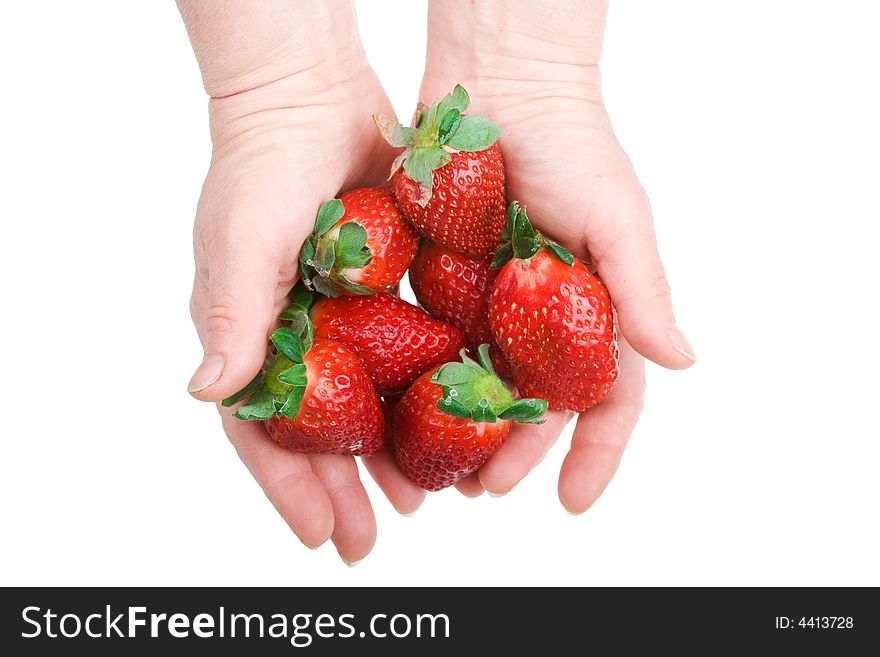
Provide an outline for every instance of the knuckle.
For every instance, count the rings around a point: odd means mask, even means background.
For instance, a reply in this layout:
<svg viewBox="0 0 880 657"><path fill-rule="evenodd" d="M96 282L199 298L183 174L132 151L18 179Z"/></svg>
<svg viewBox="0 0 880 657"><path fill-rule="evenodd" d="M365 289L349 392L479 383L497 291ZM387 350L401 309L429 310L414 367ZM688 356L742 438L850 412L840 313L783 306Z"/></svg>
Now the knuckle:
<svg viewBox="0 0 880 657"><path fill-rule="evenodd" d="M667 277L665 272L661 272L652 278L649 282L647 288L649 293L654 299L665 300L670 298L671 292Z"/></svg>
<svg viewBox="0 0 880 657"><path fill-rule="evenodd" d="M209 334L235 334L242 330L241 323L242 323L231 306L227 304L217 303L213 303L207 307L204 319L205 329Z"/></svg>
<svg viewBox="0 0 880 657"><path fill-rule="evenodd" d="M190 296L189 303L189 310L191 319L194 323L198 324L199 318L199 303L196 292L194 289Z"/></svg>
<svg viewBox="0 0 880 657"><path fill-rule="evenodd" d="M276 262L277 272L277 286L282 290L288 290L294 286L299 277L299 269L297 263L285 262Z"/></svg>

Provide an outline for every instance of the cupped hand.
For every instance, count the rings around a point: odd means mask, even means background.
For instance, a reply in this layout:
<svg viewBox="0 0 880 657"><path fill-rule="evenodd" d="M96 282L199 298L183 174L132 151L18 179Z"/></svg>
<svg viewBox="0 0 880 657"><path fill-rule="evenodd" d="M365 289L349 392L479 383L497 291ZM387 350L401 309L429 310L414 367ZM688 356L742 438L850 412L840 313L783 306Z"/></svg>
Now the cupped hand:
<svg viewBox="0 0 880 657"><path fill-rule="evenodd" d="M601 99L598 67L563 67L565 76L559 76L560 65L552 62L503 67L497 76L488 73L484 61L479 76L441 66L433 72L430 67L423 81L420 98L429 104L460 82L470 93L473 102L469 112L489 115L502 129L500 144L505 161L508 200L517 200L526 205L534 226L595 268L609 289L617 311L620 333L620 377L611 394L595 407L580 415L559 478L559 498L568 512L579 513L591 507L614 475L642 408L645 379L644 356L665 367L682 370L695 362L693 351L675 324L669 289L657 248L650 205L627 157L615 138ZM544 425L516 425L503 448L478 473L458 485L461 492L472 497L486 490L495 495L507 493L544 457L573 414L551 411ZM524 78L517 77L516 70L530 73Z"/></svg>
<svg viewBox="0 0 880 657"><path fill-rule="evenodd" d="M297 277L297 255L304 240L311 231L318 206L341 190L384 180L393 154L383 143L370 117L374 112L393 112L383 90L364 59L306 70L261 86L211 100L212 160L197 209L194 236L196 271L191 303L192 316L204 348L204 359L189 384L190 394L203 401L219 401L245 386L263 365L269 335ZM276 446L259 423L234 420L229 409L220 408L224 429L240 457L284 519L305 545L315 548L330 538L347 564L362 559L374 545L376 530L374 514L353 457L293 453ZM369 469L400 513L414 512L426 495L397 470L387 452L367 459Z"/></svg>

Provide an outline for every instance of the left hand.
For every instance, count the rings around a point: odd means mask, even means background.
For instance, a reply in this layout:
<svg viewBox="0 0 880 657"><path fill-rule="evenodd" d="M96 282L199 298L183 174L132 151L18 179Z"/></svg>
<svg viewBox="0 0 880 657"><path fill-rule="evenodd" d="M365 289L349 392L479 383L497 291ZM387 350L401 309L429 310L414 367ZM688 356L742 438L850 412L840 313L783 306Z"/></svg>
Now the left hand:
<svg viewBox="0 0 880 657"><path fill-rule="evenodd" d="M597 67L584 66L576 79L560 80L558 63L533 62L519 70L528 74L518 81L509 74L493 76L491 67L478 76L466 71L432 71L430 58L420 97L425 102L433 102L459 82L471 93L473 114L487 114L503 128L500 143L505 160L508 200L517 200L527 206L535 227L596 268L608 287L617 310L620 330L620 377L611 394L597 406L579 416L559 478L559 498L570 513L582 513L592 505L612 479L642 409L645 380L644 356L669 369L685 369L695 362L692 350L675 324L668 285L657 248L650 205L628 159L616 139L601 100ZM484 489L497 496L508 492L542 460L573 414L551 411L544 425L516 425L502 449L478 472L457 485L468 496L480 495Z"/></svg>

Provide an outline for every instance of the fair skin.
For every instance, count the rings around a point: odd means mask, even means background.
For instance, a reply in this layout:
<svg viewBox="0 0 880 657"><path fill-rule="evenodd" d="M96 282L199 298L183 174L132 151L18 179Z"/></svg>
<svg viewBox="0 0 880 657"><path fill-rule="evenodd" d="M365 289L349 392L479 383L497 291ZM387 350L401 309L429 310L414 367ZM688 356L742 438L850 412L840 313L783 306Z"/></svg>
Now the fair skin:
<svg viewBox="0 0 880 657"><path fill-rule="evenodd" d="M188 388L197 399L216 402L244 387L263 363L267 337L296 277L296 254L311 228L317 206L343 189L382 182L395 153L384 146L369 116L378 112L393 115L387 97L366 61L350 3L342 1L224 0L178 0L209 93L213 156L197 210L194 238L196 269L191 311L206 353ZM695 362L691 348L675 326L668 287L655 242L650 206L626 156L615 139L601 100L599 62L606 7L604 2L559 2L554 12L541 11L540 3L511 0L471 3L454 0L431 0L427 64L420 97L430 103L461 82L470 92L474 112L489 114L503 129L501 141L508 177L508 196L525 203L536 226L594 265L608 286L617 308L621 333L621 377L611 396L579 418L559 479L559 498L568 512L582 513L595 501L613 476L642 407L645 357L669 368L683 369ZM345 562L357 562L371 550L377 532L372 508L352 457L295 454L273 445L259 424L237 421L221 408L222 423L236 451L291 528L305 545L316 547L331 539ZM553 411L545 425L517 425L505 445L484 468L457 485L465 495L506 494L540 461L572 416ZM399 473L388 452L363 460L367 468L399 513L414 513L426 495Z"/></svg>

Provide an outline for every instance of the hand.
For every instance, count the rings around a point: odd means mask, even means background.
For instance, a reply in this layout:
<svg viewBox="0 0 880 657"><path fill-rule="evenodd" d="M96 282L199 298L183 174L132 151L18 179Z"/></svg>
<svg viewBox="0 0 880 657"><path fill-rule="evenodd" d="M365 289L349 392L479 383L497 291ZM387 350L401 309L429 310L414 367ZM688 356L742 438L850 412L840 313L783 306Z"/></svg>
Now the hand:
<svg viewBox="0 0 880 657"><path fill-rule="evenodd" d="M460 82L470 93L473 102L469 112L488 115L503 128L500 143L505 160L508 198L525 204L536 227L596 268L608 287L617 310L620 332L620 377L612 393L597 406L580 415L559 477L559 497L567 511L578 514L588 509L604 490L617 468L642 407L645 377L643 356L671 369L688 368L695 360L692 349L676 327L666 278L657 250L650 205L628 159L615 138L601 99L597 50L593 54L564 40L565 25L549 26L538 5L532 3L498 2L467 10L460 3L431 0L429 54L420 98L429 104ZM572 415L553 411L544 425L516 425L503 448L484 467L458 486L465 495L478 495L484 489L496 495L510 491L546 454ZM593 30L601 43L602 17L591 16ZM569 12L553 12L570 20ZM501 25L507 32L493 33Z"/></svg>
<svg viewBox="0 0 880 657"><path fill-rule="evenodd" d="M327 63L259 86L211 100L211 129L214 146L213 157L198 206L194 234L196 272L191 305L192 316L204 347L205 358L190 382L189 391L200 400L219 401L246 385L262 366L270 332L297 277L297 256L302 243L311 230L319 203L338 194L338 190L383 181L394 153L384 145L370 117L373 112L393 112L383 91L361 52L350 58L329 58ZM235 420L228 409L220 408L224 429L237 452L273 504L305 545L315 548L331 538L344 561L351 564L363 558L372 548L376 533L375 518L353 457L299 454L282 449L270 440L260 423ZM364 460L395 507L402 513L414 512L426 495L399 472L387 452Z"/></svg>

